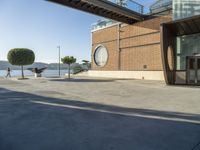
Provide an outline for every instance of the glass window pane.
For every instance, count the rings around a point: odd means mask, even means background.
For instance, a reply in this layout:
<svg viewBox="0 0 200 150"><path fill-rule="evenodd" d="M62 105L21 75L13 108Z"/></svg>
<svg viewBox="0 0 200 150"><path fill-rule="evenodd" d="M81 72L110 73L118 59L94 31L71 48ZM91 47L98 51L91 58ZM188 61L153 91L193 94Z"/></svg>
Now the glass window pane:
<svg viewBox="0 0 200 150"><path fill-rule="evenodd" d="M200 59L197 60L197 66L199 70L200 68Z"/></svg>
<svg viewBox="0 0 200 150"><path fill-rule="evenodd" d="M177 42L176 49L176 54L177 62L176 67L177 65L177 70L185 70L186 68L186 57L189 56L193 56L199 54L200 54L200 34L196 34L192 35L189 35L185 36L177 37L176 44Z"/></svg>
<svg viewBox="0 0 200 150"><path fill-rule="evenodd" d="M177 56L177 65L176 66L177 70L181 70L180 67L181 69L180 64L180 56Z"/></svg>
<svg viewBox="0 0 200 150"><path fill-rule="evenodd" d="M173 0L173 19L175 20L183 18L191 17L192 16L199 15L200 13L200 0Z"/></svg>
<svg viewBox="0 0 200 150"><path fill-rule="evenodd" d="M195 69L195 59L190 59L189 62L189 69Z"/></svg>
<svg viewBox="0 0 200 150"><path fill-rule="evenodd" d="M106 63L108 59L108 54L107 50L104 46L101 46L97 47L97 49L95 51L94 59L96 64L99 66L104 66Z"/></svg>

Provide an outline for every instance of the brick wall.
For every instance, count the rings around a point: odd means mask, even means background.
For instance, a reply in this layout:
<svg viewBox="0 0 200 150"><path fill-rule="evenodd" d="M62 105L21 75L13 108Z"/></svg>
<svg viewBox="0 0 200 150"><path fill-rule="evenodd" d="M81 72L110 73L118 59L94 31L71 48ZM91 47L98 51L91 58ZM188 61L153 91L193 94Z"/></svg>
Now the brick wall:
<svg viewBox="0 0 200 150"><path fill-rule="evenodd" d="M113 26L102 30L98 30L98 31L92 33L92 69L95 70L118 70L118 60L119 54L117 48L118 50L117 39L118 32L118 28L117 26ZM101 44L105 46L107 48L108 52L108 60L107 64L103 67L100 67L95 64L93 55L94 57L95 48L100 44Z"/></svg>
<svg viewBox="0 0 200 150"><path fill-rule="evenodd" d="M162 16L164 17L159 17L130 25L120 24L120 34L119 31L118 25L99 30L92 33L92 69L95 70L113 71L118 70L134 71L143 70L155 71L162 70L161 50L160 43L160 23L165 22L172 20L170 16ZM102 67L100 67L95 64L93 56L94 56L95 48L100 44L104 45L107 48L109 56L108 61L106 65ZM120 42L118 42L118 33L120 36ZM120 46L120 50L119 52L118 46Z"/></svg>

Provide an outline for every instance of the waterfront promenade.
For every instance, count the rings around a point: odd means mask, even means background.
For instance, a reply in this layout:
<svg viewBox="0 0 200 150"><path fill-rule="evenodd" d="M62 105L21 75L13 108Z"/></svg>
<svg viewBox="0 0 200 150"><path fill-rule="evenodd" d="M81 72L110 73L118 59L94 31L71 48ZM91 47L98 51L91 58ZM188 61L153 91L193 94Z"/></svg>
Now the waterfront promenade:
<svg viewBox="0 0 200 150"><path fill-rule="evenodd" d="M6 79L0 78L0 150L7 150L74 150L168 150L192 150L200 141L200 88L166 86L163 82L155 81L105 79L99 78L86 78L79 77L70 80L51 78L32 79L20 81L15 79Z"/></svg>

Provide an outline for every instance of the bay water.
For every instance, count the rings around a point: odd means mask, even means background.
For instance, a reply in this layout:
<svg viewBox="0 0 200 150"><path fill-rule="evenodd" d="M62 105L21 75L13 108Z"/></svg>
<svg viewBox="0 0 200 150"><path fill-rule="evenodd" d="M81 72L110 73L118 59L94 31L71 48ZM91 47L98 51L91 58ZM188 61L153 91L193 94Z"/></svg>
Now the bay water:
<svg viewBox="0 0 200 150"><path fill-rule="evenodd" d="M59 71L57 70L47 70L49 69L45 70L42 74L43 77L50 77L57 76L59 75ZM21 75L21 70L11 70L11 76L14 77L20 77ZM28 70L24 70L24 75L27 76L34 76L34 73ZM5 70L0 70L0 77L5 77L7 73L7 71ZM68 73L68 70L61 70L61 76L63 76Z"/></svg>

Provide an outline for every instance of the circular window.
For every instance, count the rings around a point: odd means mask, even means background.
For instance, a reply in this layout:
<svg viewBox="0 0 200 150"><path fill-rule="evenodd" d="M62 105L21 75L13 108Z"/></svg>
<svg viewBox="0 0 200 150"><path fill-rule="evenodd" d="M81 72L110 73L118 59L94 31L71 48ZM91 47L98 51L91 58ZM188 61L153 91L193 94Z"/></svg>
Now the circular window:
<svg viewBox="0 0 200 150"><path fill-rule="evenodd" d="M102 46L98 46L95 51L94 58L96 65L100 66L104 66L107 62L108 58L108 54L107 50L104 46L100 45Z"/></svg>

